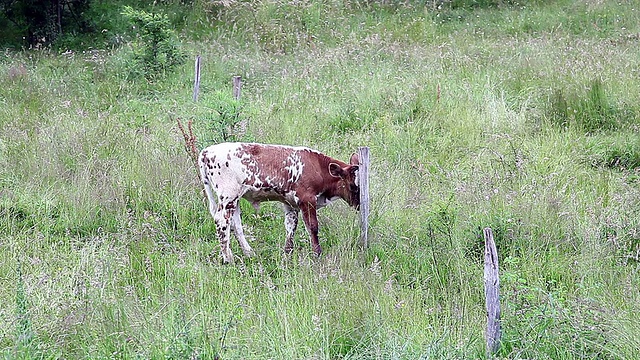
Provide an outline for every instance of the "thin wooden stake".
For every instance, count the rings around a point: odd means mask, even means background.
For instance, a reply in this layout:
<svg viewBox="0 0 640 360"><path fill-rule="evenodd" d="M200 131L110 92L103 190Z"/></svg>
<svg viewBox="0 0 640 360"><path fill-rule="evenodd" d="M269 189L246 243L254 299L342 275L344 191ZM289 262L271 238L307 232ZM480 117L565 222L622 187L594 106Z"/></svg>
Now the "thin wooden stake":
<svg viewBox="0 0 640 360"><path fill-rule="evenodd" d="M236 100L240 100L241 94L242 80L241 76L235 76L232 78L233 84L233 98Z"/></svg>
<svg viewBox="0 0 640 360"><path fill-rule="evenodd" d="M359 167L358 174L360 193L360 216L361 234L360 238L363 248L368 248L368 230L369 226L368 219L370 207L369 206L369 170L370 166L369 147L358 147L358 155L360 164Z"/></svg>
<svg viewBox="0 0 640 360"><path fill-rule="evenodd" d="M193 97L193 101L196 102L198 101L200 82L200 62L201 58L199 54L195 60L195 73L194 86Z"/></svg>
<svg viewBox="0 0 640 360"><path fill-rule="evenodd" d="M500 346L501 335L500 316L499 285L499 273L497 252L491 228L484 228L485 247L484 266L484 277L487 317L486 342L487 346L486 353L487 358L490 359L496 353Z"/></svg>

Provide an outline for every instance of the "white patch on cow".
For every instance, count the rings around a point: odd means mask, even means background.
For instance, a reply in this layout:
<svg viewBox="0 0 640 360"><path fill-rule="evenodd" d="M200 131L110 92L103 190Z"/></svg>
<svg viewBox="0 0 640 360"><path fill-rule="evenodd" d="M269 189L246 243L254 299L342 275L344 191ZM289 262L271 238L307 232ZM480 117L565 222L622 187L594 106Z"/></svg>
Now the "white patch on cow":
<svg viewBox="0 0 640 360"><path fill-rule="evenodd" d="M302 161L298 151L294 151L285 159L284 164L287 166L283 167L288 171L289 175L288 182L293 183L297 182L300 178L304 167L304 163Z"/></svg>
<svg viewBox="0 0 640 360"><path fill-rule="evenodd" d="M271 176L267 176L265 179L266 184L271 187L278 188L282 188L284 184L283 183L282 179L278 179L278 177L272 178ZM257 186L261 186L263 185L261 181L260 184Z"/></svg>
<svg viewBox="0 0 640 360"><path fill-rule="evenodd" d="M296 193L296 191L290 191L285 194L285 198L289 204L290 204L296 207L299 205L299 199Z"/></svg>
<svg viewBox="0 0 640 360"><path fill-rule="evenodd" d="M261 187L263 184L260 178L260 169L258 165L250 154L243 152L240 157L237 156L237 152L242 151L238 148L231 156L234 158L238 159L239 167L245 175L245 178L241 179L241 183L245 183L248 179L254 177L254 182L251 184L256 187Z"/></svg>

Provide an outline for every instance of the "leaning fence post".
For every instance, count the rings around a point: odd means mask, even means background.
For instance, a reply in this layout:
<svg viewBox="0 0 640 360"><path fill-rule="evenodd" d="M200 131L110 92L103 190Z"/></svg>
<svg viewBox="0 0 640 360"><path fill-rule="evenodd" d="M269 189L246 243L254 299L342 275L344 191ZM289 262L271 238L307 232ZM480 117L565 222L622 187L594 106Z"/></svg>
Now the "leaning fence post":
<svg viewBox="0 0 640 360"><path fill-rule="evenodd" d="M197 102L199 94L200 80L200 62L201 58L199 54L195 60L195 77L194 81L193 102Z"/></svg>
<svg viewBox="0 0 640 360"><path fill-rule="evenodd" d="M369 147L358 147L359 167L358 174L360 193L360 215L361 235L360 237L363 248L368 248L368 231L369 223L368 225L369 207L369 170L370 164Z"/></svg>
<svg viewBox="0 0 640 360"><path fill-rule="evenodd" d="M235 100L239 100L241 96L242 79L241 76L233 76L232 80L233 84L233 97Z"/></svg>
<svg viewBox="0 0 640 360"><path fill-rule="evenodd" d="M491 228L484 228L485 247L484 266L484 277L487 317L486 342L487 347L486 352L487 358L491 358L494 353L499 349L501 336L500 317L499 284L499 273L497 252Z"/></svg>

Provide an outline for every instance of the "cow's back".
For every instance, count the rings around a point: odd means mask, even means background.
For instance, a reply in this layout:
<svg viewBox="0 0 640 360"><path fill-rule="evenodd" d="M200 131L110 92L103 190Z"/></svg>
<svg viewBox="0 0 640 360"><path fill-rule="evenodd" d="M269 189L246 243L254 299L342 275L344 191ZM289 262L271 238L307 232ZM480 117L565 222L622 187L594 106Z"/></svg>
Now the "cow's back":
<svg viewBox="0 0 640 360"><path fill-rule="evenodd" d="M289 192L294 191L301 179L305 169L313 173L319 173L314 167L318 167L318 157L325 156L306 147L297 147L251 143L219 143L203 149L199 158L203 179L210 182L218 193L222 191L228 193L239 192L241 197L248 191L252 192L268 190L276 192L284 196Z"/></svg>

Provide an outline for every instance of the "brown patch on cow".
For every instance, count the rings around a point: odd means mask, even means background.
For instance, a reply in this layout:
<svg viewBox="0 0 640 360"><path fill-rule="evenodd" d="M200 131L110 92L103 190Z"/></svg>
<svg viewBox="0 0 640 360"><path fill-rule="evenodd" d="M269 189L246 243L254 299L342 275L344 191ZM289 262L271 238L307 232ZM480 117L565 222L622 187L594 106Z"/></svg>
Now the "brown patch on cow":
<svg viewBox="0 0 640 360"><path fill-rule="evenodd" d="M244 183L248 185L251 185L260 183L262 187L268 187L281 188L283 192L290 192L295 184L288 183L289 173L286 168L289 164L287 160L296 150L290 147L278 146L267 146L259 144L243 144L237 155L241 160L246 169L247 178ZM250 155L243 157L242 154Z"/></svg>
<svg viewBox="0 0 640 360"><path fill-rule="evenodd" d="M260 144L243 144L242 147L243 151L248 154L255 158L257 156L261 153L262 147Z"/></svg>

